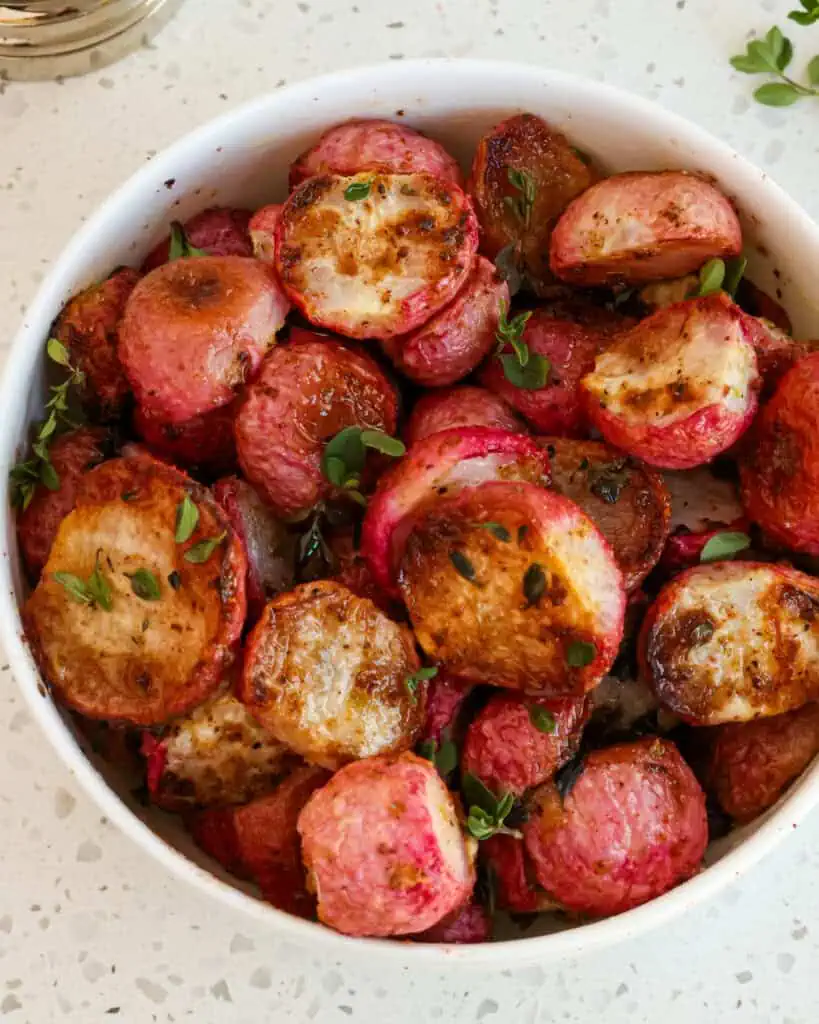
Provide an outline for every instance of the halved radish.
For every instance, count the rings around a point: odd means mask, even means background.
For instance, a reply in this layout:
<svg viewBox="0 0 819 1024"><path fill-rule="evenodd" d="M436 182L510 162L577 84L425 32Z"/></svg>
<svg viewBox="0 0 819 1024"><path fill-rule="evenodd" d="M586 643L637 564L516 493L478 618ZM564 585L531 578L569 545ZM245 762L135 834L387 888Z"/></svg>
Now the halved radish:
<svg viewBox="0 0 819 1024"><path fill-rule="evenodd" d="M744 314L722 293L678 303L649 317L621 335L597 357L593 370L581 382L589 418L609 443L658 467L679 469L691 468L707 462L732 445L749 426L757 406L758 377L756 356L744 326Z"/></svg>
<svg viewBox="0 0 819 1024"><path fill-rule="evenodd" d="M41 579L24 608L25 631L43 675L64 703L90 717L152 725L192 709L219 686L226 666L232 661L245 618L245 554L222 512L205 488L171 467L143 454L108 461L84 475L74 509L61 523Z"/></svg>
<svg viewBox="0 0 819 1024"><path fill-rule="evenodd" d="M819 582L814 577L780 565L753 562L721 561L685 570L664 587L644 619L639 645L641 670L662 704L692 724L705 725L742 721L783 713L819 697Z"/></svg>
<svg viewBox="0 0 819 1024"><path fill-rule="evenodd" d="M724 258L740 255L743 239L738 218L728 199L716 187L702 177L682 171L630 172L607 177L582 193L563 213L551 236L550 267L563 280L582 285L635 284L685 275L713 258Z"/></svg>
<svg viewBox="0 0 819 1024"><path fill-rule="evenodd" d="M549 481L548 455L525 435L484 427L465 428L452 428L427 437L413 446L405 457L383 475L371 500L363 523L361 548L375 580L387 592L397 595L396 578L407 537L416 518L432 500L489 480L523 480L547 485Z"/></svg>
<svg viewBox="0 0 819 1024"><path fill-rule="evenodd" d="M544 696L580 695L592 689L610 668L622 637L625 606L623 578L608 544L589 518L571 501L530 483L484 483L451 498L437 498L407 537L399 581L417 639L429 658L460 677Z"/></svg>
<svg viewBox="0 0 819 1024"><path fill-rule="evenodd" d="M286 201L276 233L276 269L290 299L312 323L354 338L389 338L416 329L451 300L472 270L478 239L477 223L468 198L456 185L425 174L391 174L364 172L353 176L324 175L306 180Z"/></svg>
<svg viewBox="0 0 819 1024"><path fill-rule="evenodd" d="M487 389L469 386L433 391L423 394L415 405L404 429L404 436L408 444L412 445L432 434L455 427L489 427L514 432L523 432L525 428L521 420L507 403Z"/></svg>

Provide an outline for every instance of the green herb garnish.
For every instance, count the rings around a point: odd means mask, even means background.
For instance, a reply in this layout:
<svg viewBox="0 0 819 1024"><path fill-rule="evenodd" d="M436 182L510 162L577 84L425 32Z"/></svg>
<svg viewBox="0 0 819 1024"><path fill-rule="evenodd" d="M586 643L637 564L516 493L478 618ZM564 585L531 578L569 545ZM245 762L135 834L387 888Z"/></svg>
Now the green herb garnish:
<svg viewBox="0 0 819 1024"><path fill-rule="evenodd" d="M459 550L454 550L449 553L450 560L457 572L465 579L473 583L477 574L473 564L465 554Z"/></svg>
<svg viewBox="0 0 819 1024"><path fill-rule="evenodd" d="M726 266L722 259L715 258L708 261L700 268L699 275L699 283L696 294L697 296L702 297L719 292L722 289L726 271Z"/></svg>
<svg viewBox="0 0 819 1024"><path fill-rule="evenodd" d="M528 172L507 166L507 178L509 183L519 194L515 196L505 196L503 202L513 213L518 220L526 227L530 226L531 216L536 196L536 186L533 178Z"/></svg>
<svg viewBox="0 0 819 1024"><path fill-rule="evenodd" d="M574 641L568 645L566 656L566 662L569 667L578 668L586 667L594 661L597 653L596 646L592 643L581 641Z"/></svg>
<svg viewBox="0 0 819 1024"><path fill-rule="evenodd" d="M46 417L37 425L35 439L32 445L32 457L16 464L9 471L13 506L25 510L33 498L37 484L41 484L53 492L60 488L60 478L51 461L49 446L60 429L77 427L67 414L69 390L72 386L80 387L85 379L83 372L71 365L68 349L56 338L48 338L46 347L48 358L69 371L69 377L60 384L50 388L51 397L45 406Z"/></svg>
<svg viewBox="0 0 819 1024"><path fill-rule="evenodd" d="M715 534L710 538L703 548L700 555L700 562L704 563L727 559L746 549L750 546L750 538L746 533L735 531L728 531Z"/></svg>
<svg viewBox="0 0 819 1024"><path fill-rule="evenodd" d="M588 477L590 491L601 500L608 504L616 504L620 497L623 490L628 484L630 480L630 473L627 467L627 460L623 458L600 466L588 468Z"/></svg>
<svg viewBox="0 0 819 1024"><path fill-rule="evenodd" d="M218 546L223 543L227 536L227 532L223 531L222 533L215 537L205 539L194 545L185 552L184 556L185 560L193 564L203 564L208 561Z"/></svg>
<svg viewBox="0 0 819 1024"><path fill-rule="evenodd" d="M477 840L484 840L496 834L506 834L520 838L521 833L505 826L505 822L513 808L515 800L513 793L504 793L497 796L475 776L468 773L462 778L461 789L465 804L468 808L467 829Z"/></svg>
<svg viewBox="0 0 819 1024"><path fill-rule="evenodd" d="M184 497L177 507L175 527L175 543L183 543L190 539L198 524L200 516L198 508L187 493L186 493Z"/></svg>
<svg viewBox="0 0 819 1024"><path fill-rule="evenodd" d="M522 586L523 591L528 606L536 606L546 587L546 577L543 569L541 565L537 563L532 563L527 569L523 577Z"/></svg>
<svg viewBox="0 0 819 1024"><path fill-rule="evenodd" d="M449 736L448 730L444 730L441 735L441 741L440 745L433 739L427 740L418 745L418 755L432 762L445 781L458 764L458 750L456 745Z"/></svg>
<svg viewBox="0 0 819 1024"><path fill-rule="evenodd" d="M358 201L366 199L369 195L371 190L371 182L354 182L347 186L344 192L344 199L350 201Z"/></svg>
<svg viewBox="0 0 819 1024"><path fill-rule="evenodd" d="M528 345L522 338L526 325L531 315L530 311L522 312L508 321L507 317L508 309L503 300L499 306L499 316L496 331L497 348L496 353L503 367L505 377L515 386L528 390L538 390L547 383L551 367L550 361L545 357L537 353L531 353ZM511 347L514 354L503 354L506 346Z"/></svg>
<svg viewBox="0 0 819 1024"><path fill-rule="evenodd" d="M161 595L159 582L157 578L153 573L146 569L140 568L131 574L125 573L130 580L132 592L141 599L149 601L155 601L160 599Z"/></svg>
<svg viewBox="0 0 819 1024"><path fill-rule="evenodd" d="M96 605L107 611L112 611L113 601L110 585L99 566L99 553L97 553L94 569L86 581L71 573L59 572L53 573L53 578L62 585L71 598L78 603L89 605Z"/></svg>
<svg viewBox="0 0 819 1024"><path fill-rule="evenodd" d="M422 668L405 678L405 687L412 699L413 703L417 703L417 693L418 687L422 681L427 681L435 677L438 673L438 668L432 666Z"/></svg>
<svg viewBox="0 0 819 1024"><path fill-rule="evenodd" d="M547 709L540 705L535 704L531 704L528 709L530 722L539 732L550 734L554 733L556 728L556 723L554 717Z"/></svg>
<svg viewBox="0 0 819 1024"><path fill-rule="evenodd" d="M206 251L195 247L190 244L183 226L179 221L173 221L170 226L170 236L168 257L167 262L172 262L181 258L187 258L204 257L209 255Z"/></svg>
<svg viewBox="0 0 819 1024"><path fill-rule="evenodd" d="M767 83L754 91L754 98L763 105L778 107L790 106L803 97L819 97L819 55L813 58L807 66L808 85L798 82L783 73L793 59L793 45L777 26L773 26L763 39L755 39L748 43L745 53L731 58L730 64L738 71L748 74L773 74L780 81ZM818 18L816 0L800 0L805 12L793 11L788 15L799 24L810 24Z"/></svg>
<svg viewBox="0 0 819 1024"><path fill-rule="evenodd" d="M511 535L508 529L499 523L491 521L485 522L477 522L473 524L476 528L488 530L496 539L502 542L509 542L511 539Z"/></svg>
<svg viewBox="0 0 819 1024"><path fill-rule="evenodd" d="M322 456L322 470L325 477L335 486L344 491L359 504L366 505L366 499L360 491L361 480L366 461L367 449L396 458L405 454L406 448L400 440L379 430L351 426L343 429L326 443Z"/></svg>

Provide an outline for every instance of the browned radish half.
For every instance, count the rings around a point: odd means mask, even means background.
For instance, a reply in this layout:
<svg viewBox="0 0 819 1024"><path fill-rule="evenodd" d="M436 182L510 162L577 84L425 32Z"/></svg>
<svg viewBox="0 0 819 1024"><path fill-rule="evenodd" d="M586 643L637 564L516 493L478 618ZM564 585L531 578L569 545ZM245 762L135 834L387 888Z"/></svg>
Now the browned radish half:
<svg viewBox="0 0 819 1024"><path fill-rule="evenodd" d="M246 382L255 376L287 313L288 304L269 268L254 259L238 256L183 258L161 265L140 281L129 298L119 332L119 354L139 404L152 411L166 423L180 423L229 403Z"/></svg>
<svg viewBox="0 0 819 1024"><path fill-rule="evenodd" d="M625 601L622 576L609 545L588 517L571 501L531 483L484 483L451 498L437 498L406 540L399 581L417 640L431 660L465 679L526 691L539 696L581 695L593 688L610 668L622 637Z"/></svg>
<svg viewBox="0 0 819 1024"><path fill-rule="evenodd" d="M462 175L456 162L440 144L406 125L380 119L354 119L329 128L313 146L302 154L290 168L290 188L294 189L307 178L327 174L351 175L363 170L372 170L387 173L408 174L421 172L462 185Z"/></svg>
<svg viewBox="0 0 819 1024"><path fill-rule="evenodd" d="M534 114L526 113L511 117L494 126L479 142L473 162L469 187L481 228L481 249L492 260L507 246L513 260L538 293L553 280L548 265L549 241L555 223L569 202L589 187L594 179L593 171L562 133Z"/></svg>
<svg viewBox="0 0 819 1024"><path fill-rule="evenodd" d="M195 708L190 714L174 720L159 738L145 732L142 747L146 760L147 784L152 801L169 810L243 803L272 789L296 760L286 747L267 733L255 720L240 701L230 691L217 694Z"/></svg>
<svg viewBox="0 0 819 1024"><path fill-rule="evenodd" d="M487 389L471 386L432 391L423 395L415 405L404 430L404 435L408 444L412 445L430 435L446 429L479 426L514 432L523 432L524 428L522 422L511 408L500 398Z"/></svg>
<svg viewBox="0 0 819 1024"><path fill-rule="evenodd" d="M645 319L621 335L597 356L593 370L581 382L589 418L609 443L656 466L673 469L691 468L707 462L731 446L749 426L757 407L758 376L756 355L744 327L744 314L721 293L676 304Z"/></svg>
<svg viewBox="0 0 819 1024"><path fill-rule="evenodd" d="M276 233L276 269L290 299L312 323L352 338L390 338L416 329L447 304L466 281L473 266L478 237L477 223L468 198L457 185L426 174L391 174L364 172L351 176L324 175L306 180L286 201Z"/></svg>
<svg viewBox="0 0 819 1024"><path fill-rule="evenodd" d="M382 476L365 516L362 532L362 550L375 580L387 592L397 595L396 576L407 538L416 518L430 502L488 480L523 480L547 485L549 480L548 458L545 451L530 439L520 434L484 427L473 427L465 429L452 428L427 437L413 446L405 457Z"/></svg>
<svg viewBox="0 0 819 1024"><path fill-rule="evenodd" d="M361 936L405 935L428 929L463 905L474 889L474 844L462 832L455 802L432 763L408 753L367 759L345 767L311 797L298 819L304 861L318 898L318 916L322 922L345 934Z"/></svg>
<svg viewBox="0 0 819 1024"><path fill-rule="evenodd" d="M219 686L244 624L246 563L243 549L209 492L179 471L144 454L108 461L85 475L73 511L62 521L38 586L24 606L26 634L43 675L64 703L90 717L153 725L190 710Z"/></svg>
<svg viewBox="0 0 819 1024"><path fill-rule="evenodd" d="M467 376L495 346L500 310L509 306L509 289L488 260L478 257L471 275L452 301L414 332L384 341L384 349L397 368L412 381L430 387L449 385Z"/></svg>
<svg viewBox="0 0 819 1024"><path fill-rule="evenodd" d="M743 504L749 517L760 525L772 538L791 549L819 555L819 438L815 429L819 412L819 352L802 359L782 377L771 398L763 407L749 438L750 442L740 462L741 490Z"/></svg>
<svg viewBox="0 0 819 1024"><path fill-rule="evenodd" d="M630 172L607 177L590 188L568 206L551 235L550 268L561 279L581 285L635 284L686 275L711 259L739 256L742 246L741 226L731 203L716 187L702 177L682 171Z"/></svg>
<svg viewBox="0 0 819 1024"><path fill-rule="evenodd" d="M733 560L701 565L679 574L663 589L645 617L640 637L641 670L662 704L692 724L705 725L743 721L783 713L819 697L819 580L781 565Z"/></svg>
<svg viewBox="0 0 819 1024"><path fill-rule="evenodd" d="M333 769L352 760L411 748L424 722L426 682L412 679L420 666L410 631L387 616L372 603L339 584L328 580L300 585L270 602L248 640L239 695L253 715L275 737L309 761Z"/></svg>
<svg viewBox="0 0 819 1024"><path fill-rule="evenodd" d="M749 722L732 723L709 730L706 739L711 741L705 776L706 787L715 797L724 811L736 821L742 823L752 820L773 805L787 787L800 775L819 751L819 704L812 703L787 713Z"/></svg>
<svg viewBox="0 0 819 1024"><path fill-rule="evenodd" d="M256 381L249 387L236 419L235 430L239 460L245 475L277 514L287 517L305 512L334 490L321 467L325 444L347 427L357 427L394 434L397 416L397 392L382 370L369 356L328 337L301 330L297 340L277 347L267 358Z"/></svg>
<svg viewBox="0 0 819 1024"><path fill-rule="evenodd" d="M581 774L569 792L562 796L555 782L547 782L533 794L529 819L524 828L524 842L539 882L564 909L597 917L620 913L659 896L697 872L709 838L704 794L692 772L672 742L653 737L592 752L584 761Z"/></svg>
<svg viewBox="0 0 819 1024"><path fill-rule="evenodd" d="M67 348L70 364L83 375L79 380L79 393L84 409L97 421L116 420L126 407L130 389L118 353L120 323L128 300L140 277L138 272L128 267L121 267L102 282L91 286L69 300L54 324L52 334Z"/></svg>
<svg viewBox="0 0 819 1024"><path fill-rule="evenodd" d="M611 546L623 574L626 590L634 590L658 561L668 535L671 510L671 501L660 474L620 451L600 442L571 440L558 438L541 438L549 455L554 489L576 503L595 523Z"/></svg>

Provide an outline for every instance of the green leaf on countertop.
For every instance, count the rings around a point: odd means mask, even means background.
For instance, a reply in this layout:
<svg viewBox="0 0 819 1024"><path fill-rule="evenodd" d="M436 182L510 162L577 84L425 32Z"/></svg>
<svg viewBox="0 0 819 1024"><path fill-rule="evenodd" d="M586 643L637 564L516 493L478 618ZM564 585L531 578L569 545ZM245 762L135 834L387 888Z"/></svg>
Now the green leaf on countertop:
<svg viewBox="0 0 819 1024"><path fill-rule="evenodd" d="M793 10L789 12L788 18L801 26L809 26L819 21L819 0L800 0L802 10Z"/></svg>
<svg viewBox="0 0 819 1024"><path fill-rule="evenodd" d="M807 68L809 80L812 86L819 86L819 55L816 55L809 63Z"/></svg>
<svg viewBox="0 0 819 1024"><path fill-rule="evenodd" d="M758 88L753 94L756 101L766 106L777 107L784 107L794 105L804 93L795 86L788 83L769 83Z"/></svg>

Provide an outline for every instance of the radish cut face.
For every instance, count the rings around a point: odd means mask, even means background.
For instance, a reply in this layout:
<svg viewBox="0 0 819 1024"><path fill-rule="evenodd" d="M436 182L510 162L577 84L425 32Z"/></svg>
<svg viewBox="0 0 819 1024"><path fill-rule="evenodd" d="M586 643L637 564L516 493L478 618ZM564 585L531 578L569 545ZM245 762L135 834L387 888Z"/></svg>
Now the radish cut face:
<svg viewBox="0 0 819 1024"><path fill-rule="evenodd" d="M425 174L389 174L364 172L351 176L325 175L306 180L286 201L277 230L276 268L289 298L312 323L354 338L389 338L418 328L453 297L472 270L478 239L477 222L468 198L458 186Z"/></svg>

